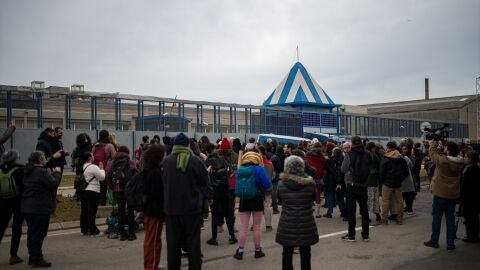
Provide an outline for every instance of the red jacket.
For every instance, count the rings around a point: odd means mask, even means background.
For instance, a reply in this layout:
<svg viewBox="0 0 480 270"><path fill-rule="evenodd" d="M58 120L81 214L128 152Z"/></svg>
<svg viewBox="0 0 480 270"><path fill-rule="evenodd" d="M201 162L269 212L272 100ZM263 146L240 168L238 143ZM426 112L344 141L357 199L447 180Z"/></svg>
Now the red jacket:
<svg viewBox="0 0 480 270"><path fill-rule="evenodd" d="M128 158L129 162L130 171L132 178L137 172L137 168L136 163L135 161L130 159L129 154L122 152L117 152L113 160L109 160L106 167L106 179L108 187L114 191L115 192L123 192L124 188L124 187L118 185L114 185L113 180L112 182L113 165L116 160L124 159Z"/></svg>
<svg viewBox="0 0 480 270"><path fill-rule="evenodd" d="M314 177L314 179L319 180L317 179L322 179L324 174L324 164L326 159L325 158L322 154L316 151L311 151L307 153L306 158L308 162L308 165L315 168L316 170Z"/></svg>

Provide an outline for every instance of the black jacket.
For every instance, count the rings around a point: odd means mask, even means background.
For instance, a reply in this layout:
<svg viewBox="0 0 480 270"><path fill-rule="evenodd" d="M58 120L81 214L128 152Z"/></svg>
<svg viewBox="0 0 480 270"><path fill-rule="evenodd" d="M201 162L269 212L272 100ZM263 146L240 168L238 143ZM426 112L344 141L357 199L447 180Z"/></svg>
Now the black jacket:
<svg viewBox="0 0 480 270"><path fill-rule="evenodd" d="M22 213L41 214L51 214L55 211L56 205L56 191L60 183L61 176L58 172L51 173L50 170L42 166L36 165L28 162L25 168L24 182L23 180L24 187L22 197L21 207Z"/></svg>
<svg viewBox="0 0 480 270"><path fill-rule="evenodd" d="M147 216L158 218L164 220L165 216L164 207L164 190L162 178L162 169L159 167L144 169L145 175L146 184L147 192L147 199L145 208L144 213Z"/></svg>
<svg viewBox="0 0 480 270"><path fill-rule="evenodd" d="M400 188L404 179L408 176L408 168L405 160L401 154L396 150L395 151L387 152L384 156L381 162L380 169L380 174L379 183L384 185L390 188Z"/></svg>
<svg viewBox="0 0 480 270"><path fill-rule="evenodd" d="M193 215L202 213L203 200L210 195L207 187L208 179L208 173L204 164L198 157L191 155L187 167L186 172L182 172L181 170L176 168L177 160L177 155L170 154L164 159L163 166L164 201L165 213L168 215L178 216L183 215Z"/></svg>
<svg viewBox="0 0 480 270"><path fill-rule="evenodd" d="M63 144L61 140L56 138L53 138L52 142L51 140L51 144L52 150L51 148L52 154L52 155L58 151L63 150ZM57 166L62 168L67 164L66 160L65 155L61 154L63 155L59 158L53 159L52 162L52 168Z"/></svg>
<svg viewBox="0 0 480 270"><path fill-rule="evenodd" d="M278 185L278 198L282 200L282 210L279 222L275 241L281 245L288 246L309 246L319 242L317 227L313 215L312 204L315 198L315 183L312 177L306 175L302 176L283 173L280 177L281 180Z"/></svg>
<svg viewBox="0 0 480 270"><path fill-rule="evenodd" d="M44 153L45 157L47 160L47 168L53 168L53 159L51 159L52 155L56 152L53 152L53 142L54 138L50 136L46 133L42 132L38 138L38 143L37 141L36 149L37 151L41 151Z"/></svg>
<svg viewBox="0 0 480 270"><path fill-rule="evenodd" d="M480 188L480 168L477 163L476 165L471 165L465 168L462 174L461 183L461 187L460 191L461 195L461 201L463 204L465 210L474 209L480 209L480 198L478 195Z"/></svg>
<svg viewBox="0 0 480 270"><path fill-rule="evenodd" d="M342 181L340 180L343 178L343 174L341 172L341 165L343 160L339 157L333 157L334 156L331 157L325 161L324 166L324 186L325 192L330 193L335 193L337 185L340 185Z"/></svg>

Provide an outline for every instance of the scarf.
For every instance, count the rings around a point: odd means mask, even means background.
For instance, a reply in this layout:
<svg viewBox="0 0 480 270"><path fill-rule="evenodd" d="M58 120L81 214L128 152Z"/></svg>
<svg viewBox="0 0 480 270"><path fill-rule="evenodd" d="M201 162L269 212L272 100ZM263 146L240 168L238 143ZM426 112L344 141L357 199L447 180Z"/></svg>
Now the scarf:
<svg viewBox="0 0 480 270"><path fill-rule="evenodd" d="M191 155L191 151L189 147L185 146L178 145L174 145L172 150L172 154L177 156L177 163L176 168L181 170L182 172L186 172L186 170Z"/></svg>

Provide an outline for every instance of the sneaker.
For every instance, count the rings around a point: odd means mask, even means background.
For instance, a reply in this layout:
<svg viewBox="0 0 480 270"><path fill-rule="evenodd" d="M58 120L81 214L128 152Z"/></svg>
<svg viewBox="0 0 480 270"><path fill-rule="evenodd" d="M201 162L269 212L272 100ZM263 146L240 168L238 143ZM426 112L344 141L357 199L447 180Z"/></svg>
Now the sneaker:
<svg viewBox="0 0 480 270"><path fill-rule="evenodd" d="M205 242L209 245L213 245L218 246L218 243L216 239L210 238L212 239L210 239Z"/></svg>
<svg viewBox="0 0 480 270"><path fill-rule="evenodd" d="M23 262L23 261L20 257L16 256L12 256L11 258L10 256L9 265L13 265Z"/></svg>
<svg viewBox="0 0 480 270"><path fill-rule="evenodd" d="M96 234L91 234L90 237L93 238L99 237L103 237L104 233L102 232L100 232Z"/></svg>
<svg viewBox="0 0 480 270"><path fill-rule="evenodd" d="M344 236L341 238L345 241L350 242L355 242L355 240L356 242L355 237L349 236L348 234Z"/></svg>
<svg viewBox="0 0 480 270"><path fill-rule="evenodd" d="M439 247L438 243L436 243L431 240L424 242L424 246L430 247L433 248L439 248Z"/></svg>
<svg viewBox="0 0 480 270"><path fill-rule="evenodd" d="M114 233L110 233L107 237L109 239L118 239L118 234Z"/></svg>
<svg viewBox="0 0 480 270"><path fill-rule="evenodd" d="M265 256L265 252L264 254L263 251L260 249L257 250L256 248L254 258L260 258Z"/></svg>
<svg viewBox="0 0 480 270"><path fill-rule="evenodd" d="M446 249L450 251L457 249L455 248L457 247L453 244L449 245L448 244Z"/></svg>
<svg viewBox="0 0 480 270"><path fill-rule="evenodd" d="M32 267L35 268L45 268L53 266L51 262L48 262L42 258L37 260L32 261Z"/></svg>
<svg viewBox="0 0 480 270"><path fill-rule="evenodd" d="M228 239L229 244L234 244L238 243L238 240L234 237L236 236L233 236L229 237L229 241Z"/></svg>
<svg viewBox="0 0 480 270"><path fill-rule="evenodd" d="M238 260L242 260L243 258L243 251L240 251L240 249L237 249L236 252L233 257Z"/></svg>
<svg viewBox="0 0 480 270"><path fill-rule="evenodd" d="M362 240L365 242L368 242L370 239L368 235L366 236L362 236Z"/></svg>
<svg viewBox="0 0 480 270"><path fill-rule="evenodd" d="M134 234L130 234L127 239L129 241L133 241L137 239L136 235Z"/></svg>
<svg viewBox="0 0 480 270"><path fill-rule="evenodd" d="M266 226L266 232L269 232L273 230L273 227L271 226Z"/></svg>
<svg viewBox="0 0 480 270"><path fill-rule="evenodd" d="M328 214L324 214L323 217L330 218L332 218L332 215L327 213Z"/></svg>

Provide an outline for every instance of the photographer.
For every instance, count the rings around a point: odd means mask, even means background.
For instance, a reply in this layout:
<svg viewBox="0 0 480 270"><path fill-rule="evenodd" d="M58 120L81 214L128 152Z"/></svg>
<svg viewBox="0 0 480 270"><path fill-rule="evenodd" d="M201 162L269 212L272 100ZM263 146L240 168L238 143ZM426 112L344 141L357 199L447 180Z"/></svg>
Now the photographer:
<svg viewBox="0 0 480 270"><path fill-rule="evenodd" d="M445 213L447 230L447 250L455 250L454 242L455 236L455 208L460 196L460 177L464 164L462 159L458 155L460 151L459 147L453 142L443 142L443 153L440 153L438 147L439 143L439 139L442 139L442 130L438 130L435 134L440 136L434 136L430 142L429 157L436 166L434 175L431 182L430 189L434 196L433 200L432 211L433 218L432 223L432 232L430 240L423 243L426 247L439 248L438 242L439 238L441 223L443 214Z"/></svg>

